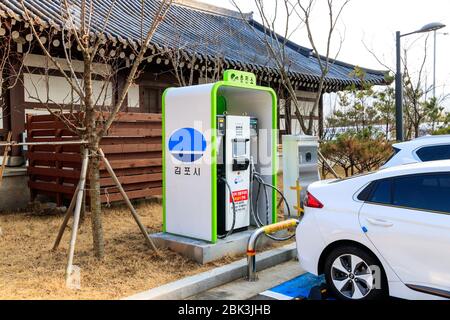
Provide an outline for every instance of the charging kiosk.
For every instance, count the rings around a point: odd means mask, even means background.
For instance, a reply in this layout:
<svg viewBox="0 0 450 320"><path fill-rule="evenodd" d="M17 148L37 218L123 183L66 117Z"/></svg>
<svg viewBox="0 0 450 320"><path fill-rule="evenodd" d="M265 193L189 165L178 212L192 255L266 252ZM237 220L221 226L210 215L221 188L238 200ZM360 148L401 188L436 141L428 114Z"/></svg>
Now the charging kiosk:
<svg viewBox="0 0 450 320"><path fill-rule="evenodd" d="M302 208L308 186L312 183L320 180L319 165L318 159L319 141L318 137L305 135L285 135L282 137L283 151L283 172L287 173L283 175L284 194L287 200L287 204L285 203L284 208L285 216L289 216L289 212L292 218L299 215L296 213L299 203ZM296 188L301 187L301 191ZM286 206L289 205L289 210Z"/></svg>
<svg viewBox="0 0 450 320"><path fill-rule="evenodd" d="M215 83L167 89L163 95L163 232L170 234L215 243L220 239L237 232L243 231L256 224L256 220L265 224L276 223L276 193L274 189L265 190L266 194L264 201L256 199L257 195L252 192L255 183L252 174L257 172L259 183L277 186L277 97L273 89L256 85L255 74L228 69L224 74L224 80ZM256 211L257 216L251 214Z"/></svg>

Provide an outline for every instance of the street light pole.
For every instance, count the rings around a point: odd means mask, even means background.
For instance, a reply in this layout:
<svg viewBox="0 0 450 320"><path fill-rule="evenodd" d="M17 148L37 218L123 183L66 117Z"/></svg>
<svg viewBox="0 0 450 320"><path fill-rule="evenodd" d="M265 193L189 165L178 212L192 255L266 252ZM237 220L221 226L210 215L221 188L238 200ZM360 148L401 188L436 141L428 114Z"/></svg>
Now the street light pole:
<svg viewBox="0 0 450 320"><path fill-rule="evenodd" d="M436 98L436 70L437 48L437 30L434 30L434 54L433 71L433 98Z"/></svg>
<svg viewBox="0 0 450 320"><path fill-rule="evenodd" d="M395 88L395 95L396 117L396 141L404 141L403 130L403 82L401 70L401 35L400 31L396 31L396 59L397 57L396 65Z"/></svg>
<svg viewBox="0 0 450 320"><path fill-rule="evenodd" d="M431 23L424 26L420 29L416 31L409 33L405 34L401 34L399 30L396 33L396 63L395 88L395 95L396 117L396 137L399 142L404 141L403 118L403 82L401 70L401 38L407 36L414 34L420 33L435 32L435 63L436 61L436 31L445 27L443 23ZM435 82L433 88L435 95ZM433 66L436 68L436 65Z"/></svg>

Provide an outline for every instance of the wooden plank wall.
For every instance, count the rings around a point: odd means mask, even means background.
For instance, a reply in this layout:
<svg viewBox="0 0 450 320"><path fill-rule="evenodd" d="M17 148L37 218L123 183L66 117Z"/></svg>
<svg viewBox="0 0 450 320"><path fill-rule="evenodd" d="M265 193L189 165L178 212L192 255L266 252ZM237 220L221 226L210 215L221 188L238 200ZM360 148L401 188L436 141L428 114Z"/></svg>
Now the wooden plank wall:
<svg viewBox="0 0 450 320"><path fill-rule="evenodd" d="M130 199L144 198L162 194L162 123L160 114L120 113L101 144L102 149L109 160ZM30 194L33 201L39 195L51 196L59 206L72 197L79 179L81 164L80 146L66 146L30 146L26 155L29 162L28 169ZM51 115L27 116L26 130L28 142L71 141L79 139L74 133L66 129L63 123ZM102 163L101 168L101 195L103 203L121 201L122 198Z"/></svg>

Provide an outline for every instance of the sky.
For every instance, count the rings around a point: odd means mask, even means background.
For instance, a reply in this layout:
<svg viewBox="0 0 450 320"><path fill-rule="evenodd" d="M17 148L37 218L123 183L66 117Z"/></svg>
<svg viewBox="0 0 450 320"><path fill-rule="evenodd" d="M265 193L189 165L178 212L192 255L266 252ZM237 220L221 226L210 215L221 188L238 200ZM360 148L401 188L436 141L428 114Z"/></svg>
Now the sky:
<svg viewBox="0 0 450 320"><path fill-rule="evenodd" d="M351 0L343 12L334 39L334 56L338 50L341 36L344 40L337 58L346 62L368 68L385 71L387 67L395 71L395 32L400 30L402 34L418 30L424 25L431 22L441 22L448 26L438 32L437 38L436 63L437 67L436 78L437 96L444 96L450 93L450 35L444 34L450 31L450 0ZM417 34L402 38L403 49L408 49L408 65L413 78L417 75L427 48L427 62L425 68L427 75L426 83L431 88L433 81L433 65L434 39L432 34L428 34L429 38L426 45L427 34ZM326 46L326 39L328 32L328 14L325 0L318 0L312 15L312 31L320 52L324 53ZM235 0L243 12L254 12L254 18L259 21L260 18L253 0ZM301 45L311 47L304 27L300 27L290 39ZM231 9L236 9L230 0L200 0L203 2ZM277 31L283 33L285 18L277 20L276 27ZM270 9L276 0L265 0L265 5ZM443 103L450 112L450 98ZM383 64L379 63L369 50L373 52ZM343 0L335 0L336 4Z"/></svg>

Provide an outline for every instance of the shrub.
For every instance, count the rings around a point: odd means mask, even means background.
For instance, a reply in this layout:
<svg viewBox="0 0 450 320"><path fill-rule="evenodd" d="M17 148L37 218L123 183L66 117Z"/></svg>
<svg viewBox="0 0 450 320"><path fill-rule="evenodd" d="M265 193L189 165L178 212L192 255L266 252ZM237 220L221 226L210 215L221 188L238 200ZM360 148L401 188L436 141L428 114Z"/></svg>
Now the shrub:
<svg viewBox="0 0 450 320"><path fill-rule="evenodd" d="M446 135L450 134L450 126L446 127L444 127L437 130L433 132L433 135Z"/></svg>
<svg viewBox="0 0 450 320"><path fill-rule="evenodd" d="M375 132L370 127L359 132L347 132L337 136L335 140L321 144L321 151L324 157L328 159L344 170L346 177L352 175L375 170L379 168L387 159L391 155L392 151L391 144L380 135Z"/></svg>

